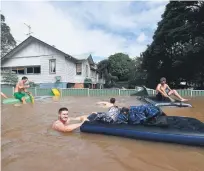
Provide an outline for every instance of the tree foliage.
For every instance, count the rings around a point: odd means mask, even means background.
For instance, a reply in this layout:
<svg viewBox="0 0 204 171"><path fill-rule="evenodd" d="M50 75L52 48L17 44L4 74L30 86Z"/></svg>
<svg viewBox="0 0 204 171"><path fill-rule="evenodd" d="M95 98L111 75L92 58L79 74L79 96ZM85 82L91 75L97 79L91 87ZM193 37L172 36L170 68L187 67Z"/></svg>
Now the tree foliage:
<svg viewBox="0 0 204 171"><path fill-rule="evenodd" d="M111 87L115 85L116 80L118 80L118 79L117 77L112 75L110 72L110 64L109 60L105 59L105 60L100 61L98 65L98 70L101 75L103 75L103 76L105 80L105 86L107 87Z"/></svg>
<svg viewBox="0 0 204 171"><path fill-rule="evenodd" d="M99 73L103 74L104 77L106 82L106 87L112 87L116 85L117 81L128 81L130 70L131 60L128 55L121 53L117 53L115 54L108 57L110 58L100 61L98 65L98 69Z"/></svg>
<svg viewBox="0 0 204 171"><path fill-rule="evenodd" d="M162 16L162 20L158 24L158 26L155 32L153 37L153 41L141 55L142 59L142 65L143 70L147 70L147 85L150 87L155 87L158 82L159 78L163 76L167 77L168 81L172 84L178 85L180 81L184 80L188 82L198 82L204 86L204 62L203 58L204 50L204 2L194 1L170 1L166 6L166 8Z"/></svg>
<svg viewBox="0 0 204 171"><path fill-rule="evenodd" d="M1 14L1 57L2 57L12 49L16 46L16 42L10 31L10 27L5 23L5 19L4 15Z"/></svg>
<svg viewBox="0 0 204 171"><path fill-rule="evenodd" d="M7 71L1 72L2 78L1 82L7 85L14 86L15 86L18 81L18 77L17 74L16 74L9 70L10 71Z"/></svg>
<svg viewBox="0 0 204 171"><path fill-rule="evenodd" d="M142 69L142 58L140 57L135 57L135 59L134 57L130 66L129 78L128 79L129 88L135 88L135 86L140 86L145 85L147 76L146 73L146 71Z"/></svg>
<svg viewBox="0 0 204 171"><path fill-rule="evenodd" d="M121 53L117 53L108 57L110 58L108 59L110 64L110 72L112 75L117 77L119 81L127 81L128 79L128 75L130 71L130 66L132 61L129 57L128 55Z"/></svg>

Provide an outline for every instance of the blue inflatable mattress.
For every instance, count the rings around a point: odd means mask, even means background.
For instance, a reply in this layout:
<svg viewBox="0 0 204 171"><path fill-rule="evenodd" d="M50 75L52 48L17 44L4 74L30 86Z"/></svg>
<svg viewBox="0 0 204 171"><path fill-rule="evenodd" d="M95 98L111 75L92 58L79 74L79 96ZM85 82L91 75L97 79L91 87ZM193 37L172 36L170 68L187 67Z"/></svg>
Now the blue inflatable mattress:
<svg viewBox="0 0 204 171"><path fill-rule="evenodd" d="M143 140L152 141L165 142L181 144L196 146L204 146L204 123L196 119L187 117L167 116L167 120L168 126L164 127L152 126L137 125L119 124L108 124L97 121L88 121L84 122L80 128L81 132L109 135L124 137Z"/></svg>

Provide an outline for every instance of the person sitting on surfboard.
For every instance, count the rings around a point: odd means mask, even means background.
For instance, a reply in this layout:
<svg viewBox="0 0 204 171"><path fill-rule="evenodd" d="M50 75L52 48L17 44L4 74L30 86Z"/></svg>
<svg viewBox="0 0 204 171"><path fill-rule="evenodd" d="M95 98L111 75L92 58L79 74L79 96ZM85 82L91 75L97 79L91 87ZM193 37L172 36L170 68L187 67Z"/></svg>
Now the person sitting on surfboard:
<svg viewBox="0 0 204 171"><path fill-rule="evenodd" d="M57 131L64 132L71 132L81 126L87 119L86 118L88 117L82 116L74 118L69 117L68 114L69 113L67 108L65 107L63 107L59 109L58 114L58 120L53 123L52 128ZM76 120L81 121L81 123L73 124L68 123L72 120Z"/></svg>
<svg viewBox="0 0 204 171"><path fill-rule="evenodd" d="M172 100L170 96L171 95L173 95L180 99L180 101L188 101L188 99L186 99L180 96L177 91L173 89L173 91L168 85L167 83L166 85L166 79L167 78L163 77L160 79L160 83L159 83L156 88L157 94L158 95L156 95L159 101L162 101L163 97L169 98L172 102Z"/></svg>
<svg viewBox="0 0 204 171"><path fill-rule="evenodd" d="M22 92L30 93L25 89L30 87L29 85L25 85L25 84L28 80L28 78L24 76L23 76L21 80L17 83L14 91L14 96L15 98L20 100L20 102L21 100L23 104L26 104L25 93Z"/></svg>

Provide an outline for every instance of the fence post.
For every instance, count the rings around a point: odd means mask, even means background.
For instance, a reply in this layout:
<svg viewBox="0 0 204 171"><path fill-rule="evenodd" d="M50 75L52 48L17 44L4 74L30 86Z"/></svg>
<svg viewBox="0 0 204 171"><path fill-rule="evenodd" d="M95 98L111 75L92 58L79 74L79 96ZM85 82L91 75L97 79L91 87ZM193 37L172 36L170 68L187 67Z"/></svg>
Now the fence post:
<svg viewBox="0 0 204 171"><path fill-rule="evenodd" d="M35 96L37 96L37 87L35 87Z"/></svg>
<svg viewBox="0 0 204 171"><path fill-rule="evenodd" d="M121 89L119 89L119 95L120 97L120 93Z"/></svg>
<svg viewBox="0 0 204 171"><path fill-rule="evenodd" d="M60 96L62 99L63 95L63 90L64 89L60 88Z"/></svg>
<svg viewBox="0 0 204 171"><path fill-rule="evenodd" d="M90 95L89 92L89 88L87 88L87 92L88 96Z"/></svg>
<svg viewBox="0 0 204 171"><path fill-rule="evenodd" d="M192 94L193 90L191 88L190 93L191 98L192 96Z"/></svg>
<svg viewBox="0 0 204 171"><path fill-rule="evenodd" d="M12 94L14 94L14 87L12 87Z"/></svg>

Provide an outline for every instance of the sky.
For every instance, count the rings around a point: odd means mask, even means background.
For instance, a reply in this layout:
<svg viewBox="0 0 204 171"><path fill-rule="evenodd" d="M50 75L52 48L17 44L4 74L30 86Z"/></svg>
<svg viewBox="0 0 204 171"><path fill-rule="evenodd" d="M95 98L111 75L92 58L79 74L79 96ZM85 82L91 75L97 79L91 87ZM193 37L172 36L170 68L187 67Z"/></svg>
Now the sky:
<svg viewBox="0 0 204 171"><path fill-rule="evenodd" d="M5 16L6 22L11 27L11 32L18 44L27 38L28 28L25 24L30 25L32 34L31 35L51 45L53 45L60 50L77 58L82 58L87 57L90 53L93 57L95 62L102 60L113 54L121 52L127 54L132 58L140 55L152 41L152 37L163 12L168 1L161 1L157 0L151 1L118 1L114 0L110 1L43 1L30 1L3 1L1 4L1 10L3 15Z"/></svg>

